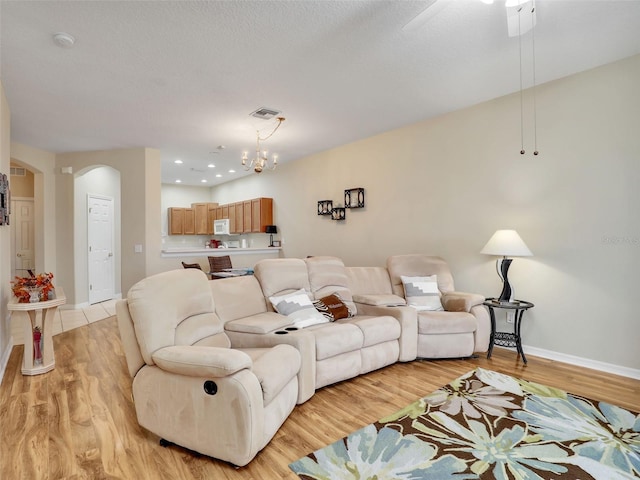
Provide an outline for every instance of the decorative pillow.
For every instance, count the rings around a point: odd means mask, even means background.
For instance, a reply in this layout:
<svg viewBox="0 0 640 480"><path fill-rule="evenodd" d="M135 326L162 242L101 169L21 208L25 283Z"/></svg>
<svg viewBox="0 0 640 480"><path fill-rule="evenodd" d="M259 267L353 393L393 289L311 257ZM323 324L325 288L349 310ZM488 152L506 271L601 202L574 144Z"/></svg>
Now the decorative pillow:
<svg viewBox="0 0 640 480"><path fill-rule="evenodd" d="M309 297L304 289L301 289L292 293L279 296L272 296L268 298L277 312L290 318L292 322L296 327L301 328L321 323L327 323L330 321L316 310Z"/></svg>
<svg viewBox="0 0 640 480"><path fill-rule="evenodd" d="M330 321L334 321L340 319L354 316L342 299L338 293L335 293L314 301L313 304L317 311L319 312Z"/></svg>
<svg viewBox="0 0 640 480"><path fill-rule="evenodd" d="M437 311L444 310L440 298L440 292L438 287L436 274L431 276L415 277L401 276L406 298L408 305L413 307L420 311Z"/></svg>

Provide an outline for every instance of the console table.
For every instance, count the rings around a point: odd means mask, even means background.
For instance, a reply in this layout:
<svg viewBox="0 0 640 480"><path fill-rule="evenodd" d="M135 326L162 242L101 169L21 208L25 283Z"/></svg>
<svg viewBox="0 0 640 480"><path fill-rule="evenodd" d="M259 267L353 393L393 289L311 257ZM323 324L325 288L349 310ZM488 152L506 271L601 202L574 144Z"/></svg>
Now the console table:
<svg viewBox="0 0 640 480"><path fill-rule="evenodd" d="M525 365L528 363L522 348L521 339L521 323L524 312L534 306L531 302L516 300L512 302L501 302L495 298L487 298L483 304L488 307L491 321L491 333L488 351L487 358L491 358L492 351L495 343L497 345L507 347L515 347L519 355L522 359ZM513 332L496 332L496 322L494 309L515 310L514 321L514 328Z"/></svg>
<svg viewBox="0 0 640 480"><path fill-rule="evenodd" d="M48 372L55 368L55 362L52 337L53 323L58 306L66 304L66 298L61 287L56 287L56 299L31 303L20 303L17 298L13 297L7 306L8 310L17 315L23 323L24 339L24 349L22 375L36 375ZM42 363L37 365L34 361L34 342L33 333L36 326L40 327L42 338L42 346L41 351Z"/></svg>

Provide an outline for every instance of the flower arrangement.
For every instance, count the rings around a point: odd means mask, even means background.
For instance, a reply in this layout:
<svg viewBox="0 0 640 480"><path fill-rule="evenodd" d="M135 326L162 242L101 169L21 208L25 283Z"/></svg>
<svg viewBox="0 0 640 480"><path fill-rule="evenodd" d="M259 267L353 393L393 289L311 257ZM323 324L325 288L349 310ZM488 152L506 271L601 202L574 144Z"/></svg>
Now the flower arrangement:
<svg viewBox="0 0 640 480"><path fill-rule="evenodd" d="M33 275L29 277L15 277L15 280L11 282L13 293L20 303L26 303L30 302L31 292L35 290L39 291L39 300L44 301L49 299L49 294L55 288L52 282L54 276L53 273L40 273L42 274Z"/></svg>

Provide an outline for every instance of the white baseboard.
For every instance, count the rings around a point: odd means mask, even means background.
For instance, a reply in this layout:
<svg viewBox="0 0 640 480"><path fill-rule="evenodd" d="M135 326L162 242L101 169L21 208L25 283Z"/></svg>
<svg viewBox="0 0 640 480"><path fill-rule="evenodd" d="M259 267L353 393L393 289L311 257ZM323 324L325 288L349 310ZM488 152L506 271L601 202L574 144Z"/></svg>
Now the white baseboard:
<svg viewBox="0 0 640 480"><path fill-rule="evenodd" d="M544 358L596 370L640 380L640 370L608 363L548 350L530 346L523 345L523 349L525 353Z"/></svg>
<svg viewBox="0 0 640 480"><path fill-rule="evenodd" d="M76 304L65 304L59 307L59 309L66 310L73 310L89 308L91 305L87 302L82 302L84 303ZM122 298L122 297L121 293L116 293L118 294L115 294L112 300L118 300Z"/></svg>
<svg viewBox="0 0 640 480"><path fill-rule="evenodd" d="M2 383L7 364L11 354L13 346L13 337L10 337L7 345L4 352L2 352L2 356L0 358L0 383Z"/></svg>

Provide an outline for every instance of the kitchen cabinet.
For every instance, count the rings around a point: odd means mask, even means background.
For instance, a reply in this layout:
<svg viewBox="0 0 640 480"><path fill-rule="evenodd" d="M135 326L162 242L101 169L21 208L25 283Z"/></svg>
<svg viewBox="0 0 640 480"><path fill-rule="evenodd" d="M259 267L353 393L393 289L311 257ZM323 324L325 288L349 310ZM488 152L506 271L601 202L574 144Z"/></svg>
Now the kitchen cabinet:
<svg viewBox="0 0 640 480"><path fill-rule="evenodd" d="M196 235L205 235L210 233L208 226L208 203L194 203L190 206L194 211L194 229Z"/></svg>
<svg viewBox="0 0 640 480"><path fill-rule="evenodd" d="M195 235L195 210L192 208L184 208L184 212L183 235Z"/></svg>
<svg viewBox="0 0 640 480"><path fill-rule="evenodd" d="M192 208L174 207L168 208L168 229L170 235L175 235L192 234L195 232L194 225L194 211Z"/></svg>
<svg viewBox="0 0 640 480"><path fill-rule="evenodd" d="M251 200L251 232L256 233L265 233L267 225L273 225L273 198L257 198Z"/></svg>
<svg viewBox="0 0 640 480"><path fill-rule="evenodd" d="M243 233L252 233L252 201L248 200L243 202Z"/></svg>
<svg viewBox="0 0 640 480"><path fill-rule="evenodd" d="M235 211L235 225L230 227L230 232L238 234L240 233L244 233L244 206L243 202L238 202L233 204L233 207Z"/></svg>
<svg viewBox="0 0 640 480"><path fill-rule="evenodd" d="M227 206L229 222L229 232L232 233L237 233L236 230L236 215L235 204L229 204Z"/></svg>

